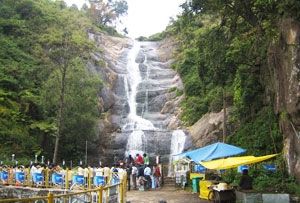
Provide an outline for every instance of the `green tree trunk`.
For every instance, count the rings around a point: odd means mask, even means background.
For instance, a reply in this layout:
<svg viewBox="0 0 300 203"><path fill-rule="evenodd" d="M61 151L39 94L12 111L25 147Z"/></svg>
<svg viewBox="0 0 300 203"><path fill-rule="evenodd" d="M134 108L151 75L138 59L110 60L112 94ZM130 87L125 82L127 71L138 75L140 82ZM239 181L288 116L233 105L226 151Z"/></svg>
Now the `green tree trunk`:
<svg viewBox="0 0 300 203"><path fill-rule="evenodd" d="M65 99L65 93L66 79L67 65L64 65L61 70L62 74L61 81L60 98L59 104L58 121L58 130L55 141L55 145L53 157L53 163L56 163L57 159L58 150L59 146L59 141L62 134L62 128L64 124L64 117Z"/></svg>
<svg viewBox="0 0 300 203"><path fill-rule="evenodd" d="M223 142L224 144L226 139L227 133L227 111L226 107L227 109L226 104L226 91L224 87L223 90Z"/></svg>

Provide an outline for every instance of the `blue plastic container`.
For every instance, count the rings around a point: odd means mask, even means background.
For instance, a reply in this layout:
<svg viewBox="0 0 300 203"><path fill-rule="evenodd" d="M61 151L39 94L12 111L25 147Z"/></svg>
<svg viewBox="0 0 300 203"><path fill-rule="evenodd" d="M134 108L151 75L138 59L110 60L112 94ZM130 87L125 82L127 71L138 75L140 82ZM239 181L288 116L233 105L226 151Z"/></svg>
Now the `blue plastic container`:
<svg viewBox="0 0 300 203"><path fill-rule="evenodd" d="M263 164L264 169L268 171L275 172L276 171L276 167L275 164Z"/></svg>
<svg viewBox="0 0 300 203"><path fill-rule="evenodd" d="M25 173L23 172L16 172L15 174L15 178L17 182L24 183L25 181Z"/></svg>
<svg viewBox="0 0 300 203"><path fill-rule="evenodd" d="M194 167L194 171L200 173L205 173L206 169L204 166L200 165L195 165Z"/></svg>
<svg viewBox="0 0 300 203"><path fill-rule="evenodd" d="M53 173L51 177L52 183L58 185L62 185L63 183L63 178L62 174L54 173Z"/></svg>
<svg viewBox="0 0 300 203"><path fill-rule="evenodd" d="M114 184L112 185L120 183L120 180L118 176L113 176L112 181L111 179L111 184Z"/></svg>
<svg viewBox="0 0 300 203"><path fill-rule="evenodd" d="M249 170L249 166L247 165L240 165L242 166L238 166L238 172L241 173L242 173L243 170Z"/></svg>
<svg viewBox="0 0 300 203"><path fill-rule="evenodd" d="M43 175L40 173L33 173L33 182L36 183L42 183L44 179Z"/></svg>
<svg viewBox="0 0 300 203"><path fill-rule="evenodd" d="M103 176L95 176L93 180L93 185L96 186L104 186L105 184L105 177Z"/></svg>
<svg viewBox="0 0 300 203"><path fill-rule="evenodd" d="M3 170L0 174L0 177L2 181L7 181L8 179L8 172L4 171Z"/></svg>
<svg viewBox="0 0 300 203"><path fill-rule="evenodd" d="M83 175L74 175L72 179L73 184L82 185L86 184L85 183L85 180Z"/></svg>

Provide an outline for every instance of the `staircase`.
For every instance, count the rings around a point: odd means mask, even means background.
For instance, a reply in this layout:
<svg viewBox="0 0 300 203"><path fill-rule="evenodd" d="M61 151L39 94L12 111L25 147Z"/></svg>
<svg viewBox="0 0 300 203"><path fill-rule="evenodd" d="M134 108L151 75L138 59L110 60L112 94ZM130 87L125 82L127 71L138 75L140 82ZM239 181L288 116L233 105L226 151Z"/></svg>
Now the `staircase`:
<svg viewBox="0 0 300 203"><path fill-rule="evenodd" d="M175 183L175 178L173 177L163 177L163 182L162 189L164 190L171 191L176 190Z"/></svg>

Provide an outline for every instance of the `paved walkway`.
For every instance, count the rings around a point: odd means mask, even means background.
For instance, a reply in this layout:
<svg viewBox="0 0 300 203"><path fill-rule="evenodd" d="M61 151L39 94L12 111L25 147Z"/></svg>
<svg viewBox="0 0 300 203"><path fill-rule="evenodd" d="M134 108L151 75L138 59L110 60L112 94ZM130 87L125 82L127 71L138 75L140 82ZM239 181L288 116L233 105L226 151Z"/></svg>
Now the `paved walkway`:
<svg viewBox="0 0 300 203"><path fill-rule="evenodd" d="M192 194L191 192L187 192L180 189L176 190L172 188L162 188L164 189L160 189L148 191L144 191L132 190L127 192L127 202L134 203L158 203L162 202L165 203L186 203L184 202L191 203L207 203L210 201L202 200L197 196L200 194Z"/></svg>

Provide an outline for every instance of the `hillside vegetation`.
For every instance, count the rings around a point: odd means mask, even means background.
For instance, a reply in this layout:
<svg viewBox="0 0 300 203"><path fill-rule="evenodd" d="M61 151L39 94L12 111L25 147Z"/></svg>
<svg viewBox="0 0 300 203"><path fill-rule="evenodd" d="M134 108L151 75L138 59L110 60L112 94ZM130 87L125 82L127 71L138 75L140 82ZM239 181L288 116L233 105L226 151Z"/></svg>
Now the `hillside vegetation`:
<svg viewBox="0 0 300 203"><path fill-rule="evenodd" d="M299 1L280 1L248 0L213 1L193 0L182 4L183 14L176 20L171 22L164 32L150 37L150 39L161 39L165 37L174 37L178 45L178 49L175 55L176 60L173 66L179 73L184 83L184 90L185 98L182 104L183 113L181 118L187 126L192 125L208 112L218 112L229 105L233 111L227 121L226 134L226 142L246 148L249 155L263 155L273 153L281 153L283 149L283 136L279 128L279 120L281 115L275 113L274 103L275 99L275 89L271 81L274 80L272 67L269 66L268 56L273 44L279 43L280 37L279 24L282 19L291 18L300 21L299 11L300 7ZM278 156L277 163L278 173L268 176L260 174L260 180L257 179L256 186L261 189L269 187L279 189L289 187L289 183L284 183L285 180L293 182L293 178L287 175L284 159ZM291 183L290 190L295 191L296 186Z"/></svg>
<svg viewBox="0 0 300 203"><path fill-rule="evenodd" d="M34 154L43 155L52 162L53 152L57 139L64 150L57 150L57 156L61 159L65 157L77 159L84 154L85 146L85 140L90 139L95 136L96 121L99 116L97 94L101 87L101 81L89 72L86 68L86 62L90 57L90 53L96 48L88 39L88 29L98 29L83 11L78 11L75 7L68 8L63 1L38 0L21 0L17 1L1 0L0 7L0 138L0 156L2 161L9 160L12 153L20 161L34 159Z"/></svg>

